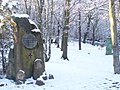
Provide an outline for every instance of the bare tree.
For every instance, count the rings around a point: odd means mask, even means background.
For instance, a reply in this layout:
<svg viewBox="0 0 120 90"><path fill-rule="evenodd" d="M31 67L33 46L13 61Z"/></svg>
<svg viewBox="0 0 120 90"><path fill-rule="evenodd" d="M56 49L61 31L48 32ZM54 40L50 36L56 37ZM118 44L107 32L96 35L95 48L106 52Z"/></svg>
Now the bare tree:
<svg viewBox="0 0 120 90"><path fill-rule="evenodd" d="M109 16L110 22L111 36L112 40L113 52L113 59L114 73L116 74L120 74L120 68L119 55L118 43L117 34L117 27L116 18L115 13L116 15L115 10L115 0L109 0Z"/></svg>
<svg viewBox="0 0 120 90"><path fill-rule="evenodd" d="M86 40L88 36L90 29L90 27L92 16L93 13L89 12L91 13L88 13L87 19L88 17L87 24L87 29L85 33L84 34L83 43L86 43Z"/></svg>
<svg viewBox="0 0 120 90"><path fill-rule="evenodd" d="M47 26L48 26L48 35L49 35L49 40L48 41L49 41L49 48L48 48L48 62L51 56L51 39L52 39L52 30L53 30L53 0L49 0L47 2L48 3L48 15L47 16L48 21L50 21L50 22L48 22ZM49 8L49 6L52 6ZM49 13L50 12L50 13ZM49 17L50 17L50 18ZM49 24L50 23L50 24Z"/></svg>
<svg viewBox="0 0 120 90"><path fill-rule="evenodd" d="M96 34L96 31L99 20L97 16L92 23L91 21L91 23L93 28L92 29L92 45L95 45L95 41L96 37L95 38Z"/></svg>
<svg viewBox="0 0 120 90"><path fill-rule="evenodd" d="M69 9L70 5L70 0L66 0L65 5L65 19L64 24L63 37L63 52L62 57L65 61L66 58L68 60L67 51L68 47L67 49L68 43L68 37L69 25L70 11L69 12L70 8Z"/></svg>
<svg viewBox="0 0 120 90"><path fill-rule="evenodd" d="M27 15L28 13L28 9L27 0L24 0L26 12Z"/></svg>
<svg viewBox="0 0 120 90"><path fill-rule="evenodd" d="M79 17L78 19L79 23L79 28L78 26L79 32L79 50L81 50L81 16L80 9L78 9L78 17Z"/></svg>

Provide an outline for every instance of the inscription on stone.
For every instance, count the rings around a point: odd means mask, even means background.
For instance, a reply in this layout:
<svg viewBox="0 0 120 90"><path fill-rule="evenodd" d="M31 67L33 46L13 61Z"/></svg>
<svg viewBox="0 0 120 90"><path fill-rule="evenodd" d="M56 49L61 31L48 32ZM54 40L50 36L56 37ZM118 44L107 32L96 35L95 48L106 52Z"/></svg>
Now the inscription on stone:
<svg viewBox="0 0 120 90"><path fill-rule="evenodd" d="M32 34L25 34L22 38L22 42L25 47L29 49L30 49L34 48L37 44L37 40L35 36Z"/></svg>

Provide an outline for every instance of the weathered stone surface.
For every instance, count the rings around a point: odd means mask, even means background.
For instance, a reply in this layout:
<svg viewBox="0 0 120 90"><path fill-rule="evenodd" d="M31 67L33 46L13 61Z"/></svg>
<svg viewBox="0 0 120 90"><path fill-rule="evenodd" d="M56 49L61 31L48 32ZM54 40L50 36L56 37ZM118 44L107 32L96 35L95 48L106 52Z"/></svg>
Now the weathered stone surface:
<svg viewBox="0 0 120 90"><path fill-rule="evenodd" d="M45 71L41 76L43 80L47 80L48 78L47 73Z"/></svg>
<svg viewBox="0 0 120 90"><path fill-rule="evenodd" d="M51 74L49 74L49 79L54 79L54 76Z"/></svg>
<svg viewBox="0 0 120 90"><path fill-rule="evenodd" d="M14 53L14 49L10 49L9 57L9 61L8 66L6 73L8 79L16 80L15 79L15 64Z"/></svg>
<svg viewBox="0 0 120 90"><path fill-rule="evenodd" d="M36 85L41 86L46 84L41 80L36 80Z"/></svg>
<svg viewBox="0 0 120 90"><path fill-rule="evenodd" d="M0 87L4 86L4 84L0 84Z"/></svg>
<svg viewBox="0 0 120 90"><path fill-rule="evenodd" d="M23 81L17 80L16 82L16 86L17 85L23 84Z"/></svg>
<svg viewBox="0 0 120 90"><path fill-rule="evenodd" d="M46 76L41 77L44 79L42 80L47 80L49 78Z"/></svg>
<svg viewBox="0 0 120 90"><path fill-rule="evenodd" d="M16 84L23 84L25 81L25 72L23 70L19 70L16 76Z"/></svg>
<svg viewBox="0 0 120 90"><path fill-rule="evenodd" d="M40 77L41 74L42 76L43 71L42 73L43 69L43 63L41 59L36 59L34 62L33 73L33 77L35 80Z"/></svg>
<svg viewBox="0 0 120 90"><path fill-rule="evenodd" d="M26 31L27 33L30 32L31 26L28 19L25 17L20 18L18 17L14 17L14 21L18 24L20 24L18 25L22 28L21 29Z"/></svg>
<svg viewBox="0 0 120 90"><path fill-rule="evenodd" d="M32 84L34 83L32 82L28 82L30 83L26 83L27 85Z"/></svg>

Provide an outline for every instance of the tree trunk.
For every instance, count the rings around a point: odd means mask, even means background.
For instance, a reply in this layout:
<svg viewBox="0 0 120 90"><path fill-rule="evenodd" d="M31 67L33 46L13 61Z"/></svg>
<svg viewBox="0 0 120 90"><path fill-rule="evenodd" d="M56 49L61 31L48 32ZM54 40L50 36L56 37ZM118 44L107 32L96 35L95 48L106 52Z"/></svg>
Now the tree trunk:
<svg viewBox="0 0 120 90"><path fill-rule="evenodd" d="M85 32L83 40L83 43L86 43L86 40L88 36L90 28L91 16L91 14L92 13L88 14L88 19L87 28L87 32Z"/></svg>
<svg viewBox="0 0 120 90"><path fill-rule="evenodd" d="M39 20L39 28L43 34L42 21L42 15L44 3L44 0L37 0L38 8Z"/></svg>
<svg viewBox="0 0 120 90"><path fill-rule="evenodd" d="M92 37L92 45L95 45L95 34L98 22L98 20L96 18L94 24L92 22L93 26Z"/></svg>
<svg viewBox="0 0 120 90"><path fill-rule="evenodd" d="M29 12L27 4L27 0L24 0L26 12L26 14L29 14Z"/></svg>
<svg viewBox="0 0 120 90"><path fill-rule="evenodd" d="M48 47L48 58L47 58L47 61L49 61L51 56L51 40L52 40L52 30L53 30L53 0L47 0L48 7L47 7L47 30L48 30L48 35L50 35L48 36L49 37L49 43L48 43L49 47ZM51 1L51 4L50 1ZM49 21L51 21L49 22ZM49 24L50 23L50 24Z"/></svg>
<svg viewBox="0 0 120 90"><path fill-rule="evenodd" d="M51 5L50 14L51 18L50 16L50 21L49 34L49 53L48 54L50 60L51 54L51 44L52 36L53 24L53 0L51 0ZM49 14L49 9L48 12ZM49 1L47 2L49 3ZM49 5L50 4L48 4L48 5ZM49 17L49 16L48 15L48 17Z"/></svg>
<svg viewBox="0 0 120 90"><path fill-rule="evenodd" d="M57 35L58 39L58 43L57 48L59 48L59 41L60 35L60 31L59 20L58 23L58 31Z"/></svg>
<svg viewBox="0 0 120 90"><path fill-rule="evenodd" d="M95 45L95 28L93 28L92 40L92 45Z"/></svg>
<svg viewBox="0 0 120 90"><path fill-rule="evenodd" d="M63 32L63 40L64 38L63 43L63 52L62 57L65 61L65 59L69 60L67 56L67 50L68 42L67 44L68 40L68 32Z"/></svg>
<svg viewBox="0 0 120 90"><path fill-rule="evenodd" d="M64 35L62 33L62 37L61 46L61 51L63 51L63 47ZM64 31L64 30L63 29L63 31Z"/></svg>
<svg viewBox="0 0 120 90"><path fill-rule="evenodd" d="M83 39L83 43L86 43L86 40L89 32L85 32L84 35Z"/></svg>
<svg viewBox="0 0 120 90"><path fill-rule="evenodd" d="M79 31L79 50L81 50L81 25L80 21L81 23L80 19L81 21L81 16L80 9L78 9L79 11L79 20L78 18L79 22L79 29L78 27Z"/></svg>
<svg viewBox="0 0 120 90"><path fill-rule="evenodd" d="M117 26L116 22L115 9L115 1L113 0L109 0L109 13L110 23L111 35L112 39L113 53L113 59L114 73L116 74L120 74L120 68L119 55L118 43L117 34Z"/></svg>
<svg viewBox="0 0 120 90"><path fill-rule="evenodd" d="M65 26L64 24L63 38L63 49L62 47L63 51L62 57L65 61L66 58L68 61L67 52L68 47L67 49L68 44L67 46L68 41L68 37L69 23L69 17L70 13L69 9L70 5L70 0L66 0L65 6L66 4L65 8L66 6L65 11L65 24L64 22Z"/></svg>

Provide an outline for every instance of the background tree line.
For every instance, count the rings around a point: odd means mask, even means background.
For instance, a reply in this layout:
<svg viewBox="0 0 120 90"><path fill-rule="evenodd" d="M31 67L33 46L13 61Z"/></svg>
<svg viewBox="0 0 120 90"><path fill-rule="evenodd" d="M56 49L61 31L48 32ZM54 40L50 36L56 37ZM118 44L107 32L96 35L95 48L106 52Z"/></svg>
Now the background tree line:
<svg viewBox="0 0 120 90"><path fill-rule="evenodd" d="M29 15L37 24L42 33L42 35L45 41L45 49L46 61L48 61L50 59L51 55L51 41L58 37L59 42L58 43L59 49L60 47L62 52L63 50L62 58L68 60L67 53L67 42L71 40L79 40L79 50L81 50L81 41L84 43L89 42L93 45L97 44L96 43L96 41L105 41L106 37L110 35L109 25L108 10L108 1L106 0L62 0L20 0L12 1L14 0L9 0L9 3L5 5L7 6L5 7L11 7L11 5L14 6L10 9L12 10L11 13L17 13L21 14L25 13Z"/></svg>

